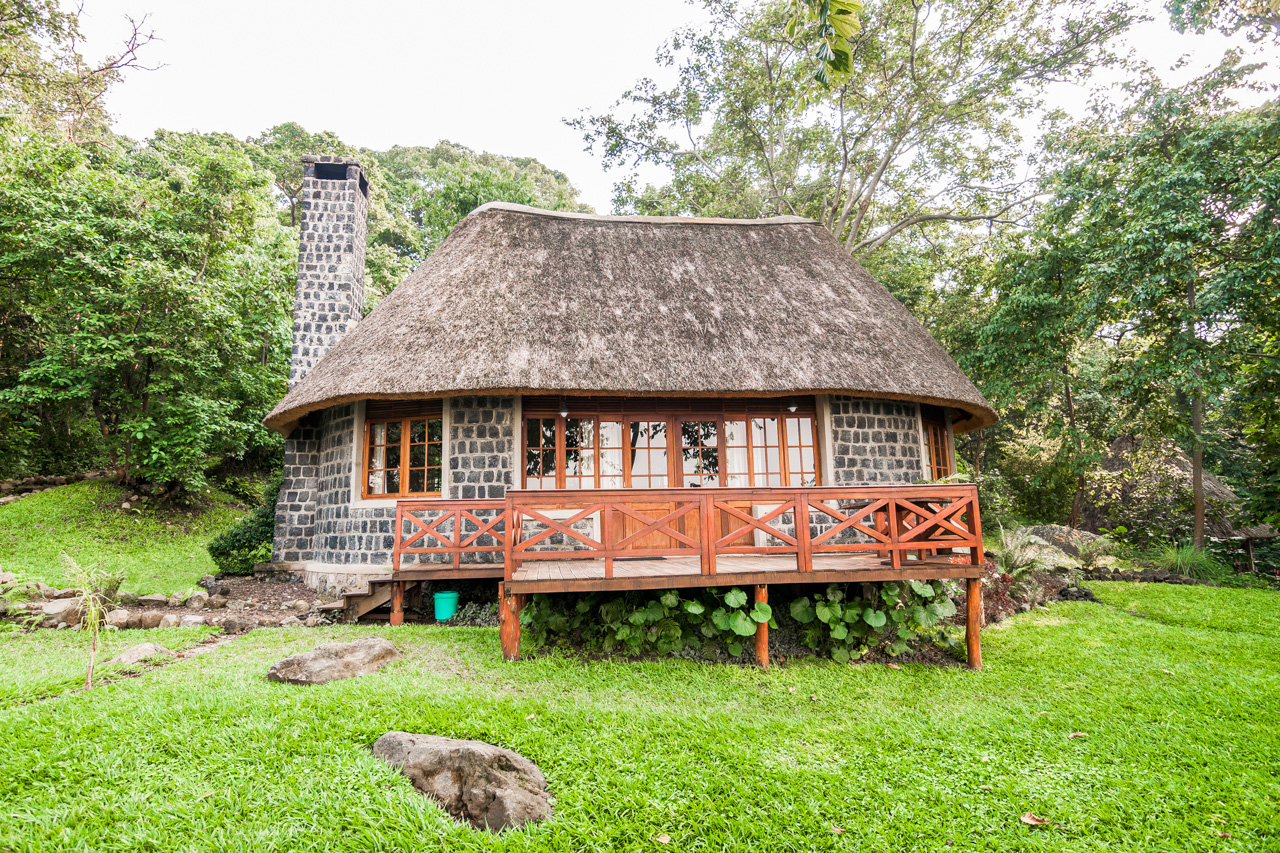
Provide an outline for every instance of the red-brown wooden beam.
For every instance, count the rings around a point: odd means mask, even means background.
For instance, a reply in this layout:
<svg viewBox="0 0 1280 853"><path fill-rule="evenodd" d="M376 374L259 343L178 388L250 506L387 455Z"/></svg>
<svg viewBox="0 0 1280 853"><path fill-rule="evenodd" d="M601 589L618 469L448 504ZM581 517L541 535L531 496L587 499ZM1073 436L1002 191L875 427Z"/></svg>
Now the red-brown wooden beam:
<svg viewBox="0 0 1280 853"><path fill-rule="evenodd" d="M769 667L769 637L768 633L769 627L767 622L757 623L755 639L755 646L757 662L762 669L767 671ZM768 587L764 584L759 584L754 587L755 593L754 598L756 603L768 604Z"/></svg>
<svg viewBox="0 0 1280 853"><path fill-rule="evenodd" d="M525 600L525 595L508 593L505 583L499 583L500 613L500 638L503 658L510 661L519 659L520 649L521 628L519 616Z"/></svg>
<svg viewBox="0 0 1280 853"><path fill-rule="evenodd" d="M968 663L970 669L981 669L982 665L981 656L980 633L983 616L981 578L967 578L966 626L966 640Z"/></svg>
<svg viewBox="0 0 1280 853"><path fill-rule="evenodd" d="M391 584L390 597L390 602L391 608L389 622L391 626L398 626L403 624L404 618L404 605L405 581L397 581Z"/></svg>

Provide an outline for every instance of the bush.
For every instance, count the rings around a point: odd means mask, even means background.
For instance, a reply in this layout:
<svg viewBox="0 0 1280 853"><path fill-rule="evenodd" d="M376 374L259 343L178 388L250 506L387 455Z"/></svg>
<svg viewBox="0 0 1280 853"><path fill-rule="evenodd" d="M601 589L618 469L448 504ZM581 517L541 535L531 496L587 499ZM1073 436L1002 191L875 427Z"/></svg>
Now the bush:
<svg viewBox="0 0 1280 853"><path fill-rule="evenodd" d="M1047 558L1048 544L1044 539L1031 533L1029 528L1019 528L1008 530L1001 528L1000 538L990 546L996 556L996 564L999 571L1017 580L1033 572L1050 568L1051 564Z"/></svg>
<svg viewBox="0 0 1280 853"><path fill-rule="evenodd" d="M568 643L582 649L607 652L674 654L690 658L707 652L739 657L748 649L759 622L794 633L804 647L843 663L877 650L895 657L911 649L917 638L950 644L941 624L957 612L940 581L911 581L901 583L830 585L824 589L770 604L751 604L747 592L740 588L691 590L658 592L617 595L550 596L537 593L520 613L535 648L551 643Z"/></svg>
<svg viewBox="0 0 1280 853"><path fill-rule="evenodd" d="M276 477L262 491L263 505L257 507L233 526L215 538L206 547L221 575L252 575L254 564L270 560L275 523L275 507L277 495L282 484L282 478Z"/></svg>
<svg viewBox="0 0 1280 853"><path fill-rule="evenodd" d="M1198 550L1192 545L1171 545L1165 547L1154 555L1153 562L1160 568L1174 574L1199 580L1219 581L1232 573L1230 568L1207 550Z"/></svg>

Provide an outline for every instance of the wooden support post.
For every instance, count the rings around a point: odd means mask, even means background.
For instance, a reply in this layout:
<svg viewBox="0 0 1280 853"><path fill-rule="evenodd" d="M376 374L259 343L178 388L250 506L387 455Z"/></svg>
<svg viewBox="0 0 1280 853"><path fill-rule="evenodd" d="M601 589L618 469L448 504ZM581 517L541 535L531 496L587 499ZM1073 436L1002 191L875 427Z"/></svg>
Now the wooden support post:
<svg viewBox="0 0 1280 853"><path fill-rule="evenodd" d="M506 593L505 583L499 583L500 615L500 636L502 653L505 660L519 660L521 629L519 614L526 596Z"/></svg>
<svg viewBox="0 0 1280 853"><path fill-rule="evenodd" d="M405 584L403 581L393 581L391 585L390 607L391 607L389 622L391 626L398 626L403 624L404 618L404 606Z"/></svg>
<svg viewBox="0 0 1280 853"><path fill-rule="evenodd" d="M769 638L768 633L769 627L767 622L756 624L755 647L758 665L766 671L769 667ZM768 603L768 585L760 584L755 586L755 592L754 599L756 603Z"/></svg>
<svg viewBox="0 0 1280 853"><path fill-rule="evenodd" d="M966 638L968 665L970 669L981 669L982 665L981 657L980 636L981 625L983 616L981 578L967 578Z"/></svg>

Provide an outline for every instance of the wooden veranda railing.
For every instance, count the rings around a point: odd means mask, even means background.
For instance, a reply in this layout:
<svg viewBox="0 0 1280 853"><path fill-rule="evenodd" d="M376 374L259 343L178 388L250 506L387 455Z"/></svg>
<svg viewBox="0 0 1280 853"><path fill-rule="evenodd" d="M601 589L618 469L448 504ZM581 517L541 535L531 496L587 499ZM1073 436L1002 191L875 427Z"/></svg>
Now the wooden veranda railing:
<svg viewBox="0 0 1280 853"><path fill-rule="evenodd" d="M897 572L909 561L926 559L944 551L966 550L974 565L981 565L982 537L976 485L941 485L717 489L512 491L505 497L508 535L504 561L506 579L511 581L528 561L603 560L604 578L613 578L615 560L696 558L700 575L716 576L720 559L735 556L791 556L794 572L813 572L816 559L826 556L860 554L880 557Z"/></svg>
<svg viewBox="0 0 1280 853"><path fill-rule="evenodd" d="M614 577L615 562L686 558L697 561L699 575L715 576L720 559L738 556L790 556L791 570L809 573L823 556L860 554L880 557L895 570L943 552L965 551L975 565L981 564L982 537L976 485L949 485L759 488L510 491L502 500L427 500L398 502L396 509L393 570L474 570L510 580L526 561L602 560L606 579Z"/></svg>

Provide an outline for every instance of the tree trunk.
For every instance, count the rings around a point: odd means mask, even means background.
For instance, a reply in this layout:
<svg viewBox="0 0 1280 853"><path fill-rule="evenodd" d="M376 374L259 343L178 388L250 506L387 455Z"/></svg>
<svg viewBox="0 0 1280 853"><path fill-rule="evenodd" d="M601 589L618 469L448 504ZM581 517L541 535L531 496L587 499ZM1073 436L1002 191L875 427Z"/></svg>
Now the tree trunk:
<svg viewBox="0 0 1280 853"><path fill-rule="evenodd" d="M1083 455L1083 445L1076 427L1076 423L1073 398L1069 378L1064 377L1064 390L1068 416L1069 426L1075 441L1078 456L1076 465L1080 465L1080 459ZM1068 526L1073 529L1077 528L1082 507L1085 483L1085 475L1082 467L1080 468L1077 475L1076 489L1073 498L1068 522Z"/></svg>
<svg viewBox="0 0 1280 853"><path fill-rule="evenodd" d="M1192 471L1194 507L1193 542L1196 551L1203 550L1205 534L1205 496L1203 482L1203 450L1202 439L1203 397L1197 392L1192 398L1192 424L1193 438Z"/></svg>

